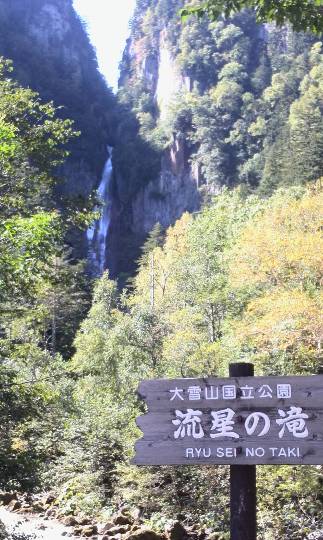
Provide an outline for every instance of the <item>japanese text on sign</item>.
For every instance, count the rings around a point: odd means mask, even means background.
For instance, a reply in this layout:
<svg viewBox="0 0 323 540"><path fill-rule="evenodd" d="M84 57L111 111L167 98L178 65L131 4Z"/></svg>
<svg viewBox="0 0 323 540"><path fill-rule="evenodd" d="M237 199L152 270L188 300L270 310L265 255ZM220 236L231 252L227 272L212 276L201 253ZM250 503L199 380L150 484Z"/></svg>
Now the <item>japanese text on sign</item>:
<svg viewBox="0 0 323 540"><path fill-rule="evenodd" d="M137 419L137 424L144 436L136 443L136 455L133 462L140 465L225 464L323 464L323 374L314 376L220 377L181 378L170 380L164 379L143 381L138 390L140 396L147 403L147 413Z"/></svg>
<svg viewBox="0 0 323 540"><path fill-rule="evenodd" d="M269 398L288 399L292 397L291 384L284 384L280 383L275 386L275 388L267 384L263 384L259 388L249 385L238 387L236 385L208 386L203 388L199 386L190 386L186 389L176 387L169 390L171 402L176 400L183 401L187 399L191 401L198 401L203 399L208 400L219 400L217 399L230 400L240 397L242 399Z"/></svg>
<svg viewBox="0 0 323 540"><path fill-rule="evenodd" d="M294 438L306 438L309 433L306 424L306 420L310 417L299 407L291 406L288 412L278 408L278 413L279 417L275 421L280 428L278 437L282 438L287 430ZM179 410L175 410L176 418L171 421L177 427L174 433L174 439L189 437L196 439L204 438L206 435L201 423L203 413L199 410L187 409L185 413ZM216 411L211 411L212 423L209 434L212 439L226 437L238 439L240 435L234 431L234 423L235 411L229 408ZM261 438L268 433L271 427L271 421L269 416L262 412L253 412L247 416L244 425L247 435L255 435Z"/></svg>

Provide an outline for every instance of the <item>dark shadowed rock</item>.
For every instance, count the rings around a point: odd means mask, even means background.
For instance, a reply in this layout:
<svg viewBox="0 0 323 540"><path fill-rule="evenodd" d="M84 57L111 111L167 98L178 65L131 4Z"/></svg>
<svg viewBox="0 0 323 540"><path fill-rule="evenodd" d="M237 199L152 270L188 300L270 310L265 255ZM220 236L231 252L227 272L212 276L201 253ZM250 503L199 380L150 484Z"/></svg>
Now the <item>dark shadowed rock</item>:
<svg viewBox="0 0 323 540"><path fill-rule="evenodd" d="M105 531L105 534L109 536L114 536L118 534L124 535L129 532L130 525L121 525L117 526L114 526Z"/></svg>
<svg viewBox="0 0 323 540"><path fill-rule="evenodd" d="M82 528L81 526L78 526L74 527L73 531L72 536L81 536L82 532Z"/></svg>
<svg viewBox="0 0 323 540"><path fill-rule="evenodd" d="M41 502L42 505L47 506L45 505L50 505L56 500L56 496L54 494L50 493L42 497Z"/></svg>
<svg viewBox="0 0 323 540"><path fill-rule="evenodd" d="M19 501L17 500L13 500L9 503L8 508L8 510L12 511L16 511L20 509L22 505L23 504Z"/></svg>
<svg viewBox="0 0 323 540"><path fill-rule="evenodd" d="M171 522L165 526L165 533L168 540L183 540L187 538L188 534L186 530L182 524L178 521L173 521L175 522Z"/></svg>
<svg viewBox="0 0 323 540"><path fill-rule="evenodd" d="M1 492L0 495L0 503L4 505L8 505L12 500L17 500L17 493L15 492Z"/></svg>
<svg viewBox="0 0 323 540"><path fill-rule="evenodd" d="M113 519L113 523L114 521L115 525L130 525L132 524L134 520L129 514L121 513L114 518Z"/></svg>
<svg viewBox="0 0 323 540"><path fill-rule="evenodd" d="M65 518L61 520L64 525L67 526L74 526L78 524L78 523L77 519L73 516L66 516Z"/></svg>
<svg viewBox="0 0 323 540"><path fill-rule="evenodd" d="M166 539L165 535L161 534L159 534L149 529L141 528L139 529L130 531L127 535L123 536L124 540L164 540Z"/></svg>

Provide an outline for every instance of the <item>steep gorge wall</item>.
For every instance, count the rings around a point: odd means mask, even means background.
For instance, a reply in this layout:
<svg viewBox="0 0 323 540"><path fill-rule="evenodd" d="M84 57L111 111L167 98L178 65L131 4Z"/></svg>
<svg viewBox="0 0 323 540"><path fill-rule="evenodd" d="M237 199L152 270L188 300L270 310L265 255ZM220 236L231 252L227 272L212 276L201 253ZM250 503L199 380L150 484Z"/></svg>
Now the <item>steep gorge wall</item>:
<svg viewBox="0 0 323 540"><path fill-rule="evenodd" d="M181 40L183 25L177 12L184 2L180 0L138 0L132 24L132 32L124 52L119 83L121 102L126 103L136 118L137 129L132 136L145 141L146 145L154 148L159 167L154 166L149 173L141 176L140 167L136 177L130 179L128 174L121 171L116 161L114 181L112 218L109 239L109 250L111 254L109 265L113 275L123 272L133 272L133 262L139 254L140 246L157 221L165 228L174 223L185 211L193 212L199 210L202 200L221 191L223 183L219 182L208 183L203 172L203 166L195 157L197 146L188 135L185 120L179 119L177 126L174 120L177 97L188 95L194 90L201 95L205 92L203 77L194 76L194 69L186 69L180 59L183 54ZM119 145L125 144L125 129L119 128ZM127 189L119 188L124 183L125 175L129 179ZM136 157L143 162L148 159L144 153ZM207 39L202 34L200 43L204 46ZM194 60L199 63L199 57Z"/></svg>
<svg viewBox="0 0 323 540"><path fill-rule="evenodd" d="M245 194L257 191L268 196L279 186L298 184L317 178L321 167L319 126L313 140L316 150L300 159L309 128L302 111L311 95L318 95L321 55L318 39L309 34L294 34L289 27L276 28L272 25L257 25L253 11L245 10L228 20L212 21L193 17L183 23L178 12L185 0L138 0L132 23L131 35L124 53L121 69L119 99L128 114L119 124L114 164L113 207L109 243L113 273L133 271L132 262L139 253L139 247L156 222L167 228L187 210L193 212L199 209L202 202L219 193L222 189L240 186ZM304 144L292 128L301 122ZM313 107L322 107L317 97ZM307 85L313 80L313 89Z"/></svg>
<svg viewBox="0 0 323 540"><path fill-rule="evenodd" d="M73 7L72 0L0 0L0 56L13 60L14 70L13 75L21 84L39 92L42 99L46 101L53 100L56 106L61 107L59 114L63 117L71 118L75 123L75 128L82 133L70 146L70 156L60 175L64 181L60 188L60 196L87 197L98 185L107 156L107 144L112 143L116 119L116 106L115 99L99 72L95 53L86 32ZM78 256L86 256L87 248L85 234L74 231L70 239Z"/></svg>
<svg viewBox="0 0 323 540"><path fill-rule="evenodd" d="M185 134L173 131L166 149L161 153L159 174L137 192L132 202L133 232L139 235L148 234L158 221L165 228L176 221L186 210L192 212L200 208L200 198L199 185L201 181L201 175L197 166L190 163L191 152L185 138ZM138 67L141 72L142 76L150 86L152 95L158 112L158 119L160 123L167 122L167 118L172 101L177 94L190 88L190 78L182 73L171 52L167 37L167 29L163 28L159 33L158 52L154 59L143 55L142 63ZM134 50L133 58L136 63L138 59Z"/></svg>
<svg viewBox="0 0 323 540"><path fill-rule="evenodd" d="M107 250L107 263L113 276L132 273L143 242L157 221L166 228L186 211L197 212L202 202L227 187L242 186L246 193L257 190L269 195L277 186L306 181L318 176L322 163L314 135L310 155L302 159L303 140L290 137L291 122L301 121L305 137L309 130L299 102L303 92L312 92L309 82L315 86L321 57L318 49L310 53L315 40L311 35L295 35L288 28L278 29L256 25L252 12L246 11L227 21L214 22L192 18L183 24L177 12L185 0L138 0L131 27L131 33L122 60L118 103L98 72L96 57L85 30L73 9L71 0L0 0L0 54L14 61L16 79L38 91L44 100L53 100L63 117L71 117L82 134L70 147L71 154L61 174L65 180L59 194L86 198L99 184L104 164L107 158L107 145L113 146L113 174L110 185L111 211ZM86 234L73 231L70 241L78 256L87 256ZM317 98L312 107L322 107ZM312 77L306 79L311 69L316 70ZM289 159L293 150L295 159Z"/></svg>

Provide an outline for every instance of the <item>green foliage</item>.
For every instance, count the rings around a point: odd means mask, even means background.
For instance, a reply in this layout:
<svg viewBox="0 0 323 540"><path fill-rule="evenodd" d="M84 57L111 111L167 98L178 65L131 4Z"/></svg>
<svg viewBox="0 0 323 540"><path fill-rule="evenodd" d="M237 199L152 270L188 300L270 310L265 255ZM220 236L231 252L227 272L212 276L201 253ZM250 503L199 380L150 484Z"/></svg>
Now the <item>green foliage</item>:
<svg viewBox="0 0 323 540"><path fill-rule="evenodd" d="M186 7L181 10L182 18L194 14L201 18L205 13L214 20L223 14L226 18L238 12L245 8L254 9L259 22L274 22L278 25L281 26L289 22L296 31L304 31L309 30L321 34L323 29L322 0L317 0L313 1L309 0L299 0L295 1L285 0L278 2L274 0L265 1L261 0L206 0L204 3Z"/></svg>
<svg viewBox="0 0 323 540"><path fill-rule="evenodd" d="M122 68L121 100L130 106L137 120L137 131L145 142L146 148L135 146L140 166L132 154L133 141L127 140L128 124L121 131L123 141L127 142L130 153L125 152L115 165L122 173L120 178L131 178L130 187L119 181L122 195L128 191L131 196L159 174L157 163L161 161L161 153L167 153L175 137L183 139L186 156L200 170L199 187L203 193L218 192L223 185L231 187L244 183L246 192L257 190L264 196L272 194L277 187L302 183L315 179L322 174L321 105L320 101L322 78L321 68L322 56L320 43L312 34L294 33L290 26L276 27L272 25L265 27L256 23L261 9L268 9L272 18L280 18L285 11L288 21L294 9L295 23L300 7L282 2L272 12L268 3L259 5L260 11L246 10L240 11L241 3L237 2L232 12L229 5L230 18L220 17L210 21L207 17L189 17L181 24L176 10L183 2L172 4L159 1L149 7L149 24L144 10L139 2L136 11L132 41L135 54L125 53ZM162 107L161 115L154 98L162 57L158 60L161 45L170 51L173 68L185 82ZM316 10L320 8L310 2L306 7ZM152 149L156 150L155 160L151 161ZM309 132L310 144L304 144Z"/></svg>
<svg viewBox="0 0 323 540"><path fill-rule="evenodd" d="M2 487L20 489L56 489L63 513L108 514L123 505L141 508L146 523L162 531L166 519L178 519L210 529L219 538L228 538L228 468L134 468L129 464L135 440L141 436L134 419L145 410L135 393L140 380L161 377L227 375L229 361L254 361L258 374L315 373L320 363L322 284L321 185L310 183L322 173L322 45L309 35L295 34L288 28L270 30L265 36L252 11L238 13L228 20L189 19L182 27L177 13L183 2L138 0L132 30L136 55L125 52L123 82L119 95L119 128L116 134L114 195L129 211L136 193L159 173L161 158L173 140L182 139L186 160L198 165L202 177L198 180L210 203L197 214L186 214L165 232L157 222L143 245L137 273L128 289L121 292L106 272L94 285L92 305L87 314L89 287L82 263L75 261L63 242L67 225L89 223L88 207L68 200L57 206L57 166L63 164L70 138L74 136L70 121L59 119L53 103L42 104L37 94L11 81L11 65L5 62L0 80L0 304L0 408L1 424L0 465ZM322 526L322 482L320 469L259 468L259 526L262 539L302 539ZM161 33L187 85L173 95L166 112L156 105L154 84ZM120 249L124 257L130 258L133 247L127 237ZM61 85L66 67L60 66L57 87L67 100ZM76 104L83 110L86 97L76 95ZM287 5L282 2L273 18ZM224 188L241 184L238 190ZM84 118L86 128L91 114Z"/></svg>
<svg viewBox="0 0 323 540"><path fill-rule="evenodd" d="M12 69L10 62L0 60L0 258L0 325L1 417L1 443L0 454L1 484L2 488L31 489L39 483L42 468L49 458L54 459L57 445L54 441L62 427L68 408L69 385L65 375L65 366L60 353L69 357L76 329L87 307L88 288L81 263L67 260L68 254L64 247L64 236L71 223L86 223L90 218L84 206L66 205L65 209L58 208L54 192L59 181L56 175L57 167L63 164L67 156L66 144L77 134L73 132L71 121L57 118L57 111L52 103L42 103L37 93L20 86L10 78Z"/></svg>
<svg viewBox="0 0 323 540"><path fill-rule="evenodd" d="M142 254L138 262L139 265L143 265L146 264L152 251L157 247L162 247L164 242L166 233L165 229L161 226L158 221L148 235L146 240L143 245L141 250Z"/></svg>
<svg viewBox="0 0 323 540"><path fill-rule="evenodd" d="M46 263L48 256L54 253L56 240L59 238L59 225L58 216L54 213L39 213L26 219L21 217L4 220L0 225L0 243L1 247L0 268L0 301L5 302L9 300L17 300L22 297L27 297L35 291L36 285L39 281L46 273Z"/></svg>
<svg viewBox="0 0 323 540"><path fill-rule="evenodd" d="M93 512L99 504L108 513L121 504L141 508L147 524L161 530L168 519L184 519L188 525L197 522L225 539L228 532L228 514L222 510L227 507L228 487L227 469L223 467L201 468L156 468L136 469L128 464L135 442L139 435L134 418L143 411L143 405L136 400L135 391L140 379L159 377L226 375L230 361L251 360L256 364L257 374L315 373L320 360L320 335L319 312L321 308L320 284L322 277L322 240L319 228L322 203L322 190L319 183L306 189L302 187L280 190L266 201L254 195L245 198L242 190L225 191L195 217L186 214L163 235L158 224L149 236L131 292L119 292L106 273L96 284L92 306L75 340L76 351L69 369L77 378L73 396L75 411L67 424L61 456L54 468L65 509L75 511L85 508ZM322 493L319 469L315 468L259 467L259 519L260 535L267 540L301 538L321 527ZM300 505L304 515L299 514Z"/></svg>
<svg viewBox="0 0 323 540"><path fill-rule="evenodd" d="M54 208L54 203L52 193L53 185L59 181L53 177L54 168L61 164L67 156L67 152L64 146L71 138L77 135L73 130L71 121L58 119L56 115L56 111L52 103L44 104L40 102L38 94L28 89L23 88L8 77L12 71L11 63L0 58L0 116L1 120L0 173L1 184L0 191L0 216L9 217L18 212L24 215L30 214L35 208L47 210Z"/></svg>

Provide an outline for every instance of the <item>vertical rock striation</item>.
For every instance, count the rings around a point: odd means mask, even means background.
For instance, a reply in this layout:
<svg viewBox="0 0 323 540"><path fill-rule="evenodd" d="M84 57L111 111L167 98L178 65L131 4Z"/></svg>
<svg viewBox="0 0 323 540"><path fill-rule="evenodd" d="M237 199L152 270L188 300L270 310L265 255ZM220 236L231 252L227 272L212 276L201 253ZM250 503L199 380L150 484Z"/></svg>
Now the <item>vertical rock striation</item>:
<svg viewBox="0 0 323 540"><path fill-rule="evenodd" d="M59 173L63 180L58 193L59 199L67 197L87 198L93 189L98 187L106 157L106 145L113 142L115 128L115 120L116 104L115 99L99 72L95 52L91 45L85 29L73 8L72 0L0 0L0 55L13 61L14 69L13 76L22 84L39 92L42 99L46 101L52 100L60 108L59 115L75 120L75 128L82 133L70 146L70 155L65 166ZM76 256L85 256L87 248L86 234L72 230L70 241L74 248Z"/></svg>

